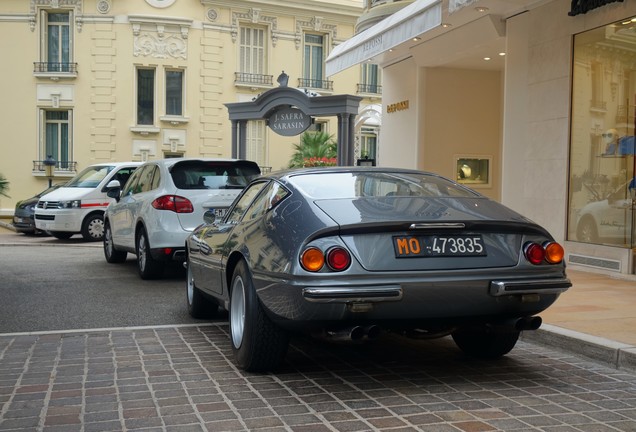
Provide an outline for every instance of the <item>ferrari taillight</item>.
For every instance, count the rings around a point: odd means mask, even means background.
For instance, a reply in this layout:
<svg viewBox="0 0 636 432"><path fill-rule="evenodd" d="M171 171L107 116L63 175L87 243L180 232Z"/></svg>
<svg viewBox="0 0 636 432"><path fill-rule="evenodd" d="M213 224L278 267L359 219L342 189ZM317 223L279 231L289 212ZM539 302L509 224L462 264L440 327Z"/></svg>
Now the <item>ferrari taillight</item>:
<svg viewBox="0 0 636 432"><path fill-rule="evenodd" d="M329 269L337 272L346 270L351 265L351 257L348 251L342 247L337 246L329 249L325 252L318 248L314 247L309 247L303 251L300 257L300 263L305 270L312 272L319 272L326 264Z"/></svg>
<svg viewBox="0 0 636 432"><path fill-rule="evenodd" d="M329 249L326 255L326 260L329 268L335 271L341 271L346 270L349 266L351 262L351 258L347 250L338 246L333 248Z"/></svg>
<svg viewBox="0 0 636 432"><path fill-rule="evenodd" d="M524 250L524 254L527 260L531 263L535 265L542 263L545 257L545 250L539 243L530 242L525 245Z"/></svg>
<svg viewBox="0 0 636 432"><path fill-rule="evenodd" d="M543 243L543 245L533 242L529 242L524 245L523 251L524 255L529 262L535 265L539 265L545 261L550 264L556 264L561 263L564 257L564 248L558 243L550 241Z"/></svg>
<svg viewBox="0 0 636 432"><path fill-rule="evenodd" d="M165 195L155 199L152 203L152 207L159 210L165 210L172 211L178 213L193 213L193 206L190 200L184 197L179 196L175 195Z"/></svg>
<svg viewBox="0 0 636 432"><path fill-rule="evenodd" d="M320 249L314 247L310 247L305 250L301 255L300 260L302 267L306 270L312 272L316 272L320 270L323 266L325 261L324 255Z"/></svg>
<svg viewBox="0 0 636 432"><path fill-rule="evenodd" d="M557 264L563 261L564 255L564 250L562 246L558 243L554 242L548 242L543 245L545 252L545 257L546 261L552 264Z"/></svg>

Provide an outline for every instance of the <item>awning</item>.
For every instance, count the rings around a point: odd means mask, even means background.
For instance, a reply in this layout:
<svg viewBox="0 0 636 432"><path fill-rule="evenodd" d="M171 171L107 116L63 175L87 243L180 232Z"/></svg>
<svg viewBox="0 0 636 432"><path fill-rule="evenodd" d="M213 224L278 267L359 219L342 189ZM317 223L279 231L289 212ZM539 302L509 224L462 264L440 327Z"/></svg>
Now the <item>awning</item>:
<svg viewBox="0 0 636 432"><path fill-rule="evenodd" d="M348 40L336 46L326 60L326 75L331 76L350 67L361 63L406 41L422 34L440 25L442 16L442 0L418 0Z"/></svg>

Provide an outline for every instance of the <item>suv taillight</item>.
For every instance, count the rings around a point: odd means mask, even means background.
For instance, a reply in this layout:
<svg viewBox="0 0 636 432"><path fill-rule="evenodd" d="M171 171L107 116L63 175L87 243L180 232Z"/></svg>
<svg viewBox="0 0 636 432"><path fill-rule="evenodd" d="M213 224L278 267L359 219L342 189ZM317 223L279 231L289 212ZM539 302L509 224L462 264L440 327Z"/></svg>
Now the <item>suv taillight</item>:
<svg viewBox="0 0 636 432"><path fill-rule="evenodd" d="M184 197L173 195L165 195L155 199L152 203L153 208L160 210L165 210L172 211L176 213L191 213L194 211L191 201Z"/></svg>

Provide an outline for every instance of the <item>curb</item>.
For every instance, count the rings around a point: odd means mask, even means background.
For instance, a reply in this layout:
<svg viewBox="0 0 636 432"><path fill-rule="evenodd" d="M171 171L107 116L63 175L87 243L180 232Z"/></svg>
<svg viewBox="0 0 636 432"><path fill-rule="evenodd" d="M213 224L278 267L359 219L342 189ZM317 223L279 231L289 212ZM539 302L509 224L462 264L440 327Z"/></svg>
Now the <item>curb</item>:
<svg viewBox="0 0 636 432"><path fill-rule="evenodd" d="M632 372L636 372L636 346L617 342L612 340L583 333L547 324L543 324L537 331L522 332L521 339L523 341L545 346L565 352L571 353L585 357L604 364L616 369Z"/></svg>
<svg viewBox="0 0 636 432"><path fill-rule="evenodd" d="M6 229L10 230L14 232L16 232L16 231L12 224L10 223L5 222L1 220L0 221L0 227L2 227Z"/></svg>

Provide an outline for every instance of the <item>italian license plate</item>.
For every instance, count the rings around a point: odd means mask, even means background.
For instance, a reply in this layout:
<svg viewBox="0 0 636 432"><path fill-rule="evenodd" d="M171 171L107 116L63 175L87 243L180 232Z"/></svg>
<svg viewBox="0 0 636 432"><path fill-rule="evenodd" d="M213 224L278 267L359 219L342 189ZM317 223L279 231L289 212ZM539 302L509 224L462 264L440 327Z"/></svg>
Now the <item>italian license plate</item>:
<svg viewBox="0 0 636 432"><path fill-rule="evenodd" d="M393 244L396 258L438 257L486 256L486 249L481 235L477 234L471 235L454 235L450 236L440 235L410 236L393 236Z"/></svg>

